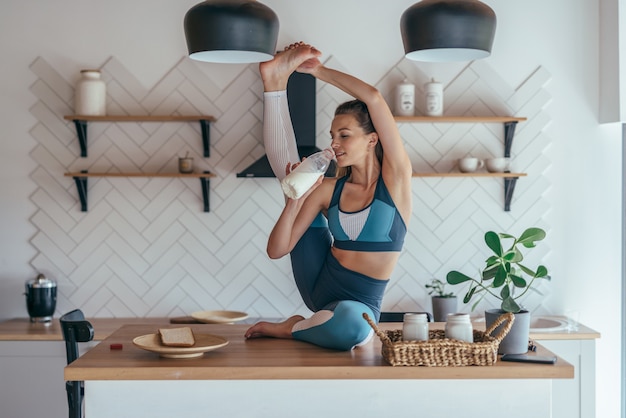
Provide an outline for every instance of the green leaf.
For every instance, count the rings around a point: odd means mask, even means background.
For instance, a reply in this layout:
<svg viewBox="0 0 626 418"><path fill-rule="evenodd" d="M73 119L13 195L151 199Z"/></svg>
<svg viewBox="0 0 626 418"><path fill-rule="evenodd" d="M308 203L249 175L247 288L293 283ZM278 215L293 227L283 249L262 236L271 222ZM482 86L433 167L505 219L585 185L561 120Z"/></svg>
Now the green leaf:
<svg viewBox="0 0 626 418"><path fill-rule="evenodd" d="M508 251L504 254L502 258L507 262L512 263L518 263L522 261L523 260L523 256L521 252L515 247L514 248Z"/></svg>
<svg viewBox="0 0 626 418"><path fill-rule="evenodd" d="M501 233L499 234L501 238L510 239L515 239L517 238L512 235L505 233Z"/></svg>
<svg viewBox="0 0 626 418"><path fill-rule="evenodd" d="M546 277L549 279L551 278L548 275L548 271L546 267L542 265L540 265L537 270L536 277L537 277L541 278Z"/></svg>
<svg viewBox="0 0 626 418"><path fill-rule="evenodd" d="M513 298L509 297L505 299L504 299L501 305L501 307L504 311L508 312L517 313L521 310L521 308L516 302Z"/></svg>
<svg viewBox="0 0 626 418"><path fill-rule="evenodd" d="M514 260L518 257L519 251L516 252L514 248L513 250L506 251L506 253L501 257L505 260L509 262L517 262Z"/></svg>
<svg viewBox="0 0 626 418"><path fill-rule="evenodd" d="M500 267L499 263L498 265L493 266L486 269L482 272L482 279L485 281L490 280L494 278L497 272Z"/></svg>
<svg viewBox="0 0 626 418"><path fill-rule="evenodd" d="M464 274L457 271L451 271L447 274L446 279L449 284L454 285L462 283L473 280L472 278L467 276Z"/></svg>
<svg viewBox="0 0 626 418"><path fill-rule="evenodd" d="M484 239L487 245L496 255L501 256L502 254L502 247L499 236L495 232L491 231L489 231L485 234Z"/></svg>
<svg viewBox="0 0 626 418"><path fill-rule="evenodd" d="M519 276L513 274L509 276L511 279L514 285L519 288L523 288L527 286L527 284L526 280Z"/></svg>
<svg viewBox="0 0 626 418"><path fill-rule="evenodd" d="M467 293L464 297L463 302L465 303L469 303L469 302L473 296L476 290L476 287L472 287Z"/></svg>
<svg viewBox="0 0 626 418"><path fill-rule="evenodd" d="M501 291L500 294L502 300L504 300L510 297L510 290L508 286L504 286Z"/></svg>
<svg viewBox="0 0 626 418"><path fill-rule="evenodd" d="M494 255L495 256L490 256L486 261L486 266L489 267L499 263L500 262L500 258Z"/></svg>
<svg viewBox="0 0 626 418"><path fill-rule="evenodd" d="M508 274L506 270L503 266L499 266L496 273L493 284L493 287L496 288L500 287L504 284Z"/></svg>
<svg viewBox="0 0 626 418"><path fill-rule="evenodd" d="M531 248L535 246L535 241L539 241L544 239L546 235L545 231L539 228L527 228L522 234L517 241L517 243L521 244L527 248Z"/></svg>

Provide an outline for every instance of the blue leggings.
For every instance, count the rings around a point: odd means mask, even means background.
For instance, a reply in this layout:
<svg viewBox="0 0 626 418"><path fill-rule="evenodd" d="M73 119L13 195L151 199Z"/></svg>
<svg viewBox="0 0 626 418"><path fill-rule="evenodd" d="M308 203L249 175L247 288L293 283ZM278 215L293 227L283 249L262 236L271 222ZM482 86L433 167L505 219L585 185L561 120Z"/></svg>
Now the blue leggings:
<svg viewBox="0 0 626 418"><path fill-rule="evenodd" d="M331 318L322 324L305 329L292 332L293 339L304 341L328 348L345 351L350 350L357 345L367 340L373 330L361 315L365 312L372 317L372 310L364 304L360 302L348 300L336 302Z"/></svg>
<svg viewBox="0 0 626 418"><path fill-rule="evenodd" d="M339 264L330 251L331 243L331 236L326 224L326 219L320 214L303 236L290 254L295 281L306 306L313 311L327 310L333 312L332 317L325 322L308 328L292 332L292 336L296 339L305 341L324 347L342 350L349 350L366 339L373 331L361 314L366 313L377 322L380 316L380 307L387 281L375 279L347 269Z"/></svg>

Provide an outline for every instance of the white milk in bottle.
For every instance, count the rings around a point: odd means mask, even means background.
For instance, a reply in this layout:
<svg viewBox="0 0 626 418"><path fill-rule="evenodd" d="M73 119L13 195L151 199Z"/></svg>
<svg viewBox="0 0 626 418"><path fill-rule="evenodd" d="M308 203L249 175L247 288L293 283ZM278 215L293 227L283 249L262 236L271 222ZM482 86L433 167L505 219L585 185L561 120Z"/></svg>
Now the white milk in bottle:
<svg viewBox="0 0 626 418"><path fill-rule="evenodd" d="M327 148L308 157L289 174L282 180L281 184L284 194L292 199L298 199L312 187L321 175L325 173L329 166L331 161L334 157L334 153L331 149Z"/></svg>

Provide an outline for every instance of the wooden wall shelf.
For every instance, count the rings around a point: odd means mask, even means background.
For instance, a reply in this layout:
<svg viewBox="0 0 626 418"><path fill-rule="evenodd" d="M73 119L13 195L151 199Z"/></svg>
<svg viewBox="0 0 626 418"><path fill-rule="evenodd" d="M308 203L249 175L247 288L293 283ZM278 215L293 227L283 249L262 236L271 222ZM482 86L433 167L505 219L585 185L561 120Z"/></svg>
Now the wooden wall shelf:
<svg viewBox="0 0 626 418"><path fill-rule="evenodd" d="M439 116L435 117L431 116L394 116L397 123L499 123L504 124L504 157L510 157L510 153L516 126L518 122L526 121L527 117L499 116ZM510 211L510 205L517 179L527 174L522 173L459 173L414 173L412 177L497 177L504 178L504 211Z"/></svg>
<svg viewBox="0 0 626 418"><path fill-rule="evenodd" d="M526 121L527 117L496 116L394 116L395 120L400 123L476 123L505 123Z"/></svg>
<svg viewBox="0 0 626 418"><path fill-rule="evenodd" d="M516 173L506 172L492 173L486 172L472 173L450 172L448 173L413 173L413 177L417 178L452 177L468 178L470 177L474 178L478 177L487 178L504 178L504 210L509 212L514 189L517 181L519 177L527 176L527 173Z"/></svg>
<svg viewBox="0 0 626 418"><path fill-rule="evenodd" d="M73 178L75 182L81 204L81 211L87 212L87 206L88 186L87 181L88 177L102 178L105 177L146 177L169 178L200 178L201 186L203 196L204 212L210 212L209 198L210 184L210 179L217 176L209 172L195 173L107 173L90 173L86 171L64 173L64 176Z"/></svg>
<svg viewBox="0 0 626 418"><path fill-rule="evenodd" d="M115 172L111 173L92 173L81 171L79 172L70 172L64 173L64 176L71 177L79 176L82 177L155 177L178 178L212 178L217 176L209 172L195 173L145 173L141 172L123 173L119 173Z"/></svg>
<svg viewBox="0 0 626 418"><path fill-rule="evenodd" d="M499 173L482 172L466 173L459 172L437 173L416 173L414 172L412 176L415 177L481 177L504 178L515 178L527 176L527 174L525 173L497 172Z"/></svg>
<svg viewBox="0 0 626 418"><path fill-rule="evenodd" d="M63 119L74 121L81 151L81 157L87 157L87 130L88 122L200 122L203 146L203 157L210 157L210 130L209 123L216 120L213 116L205 115L104 115L100 116L84 115L66 115ZM205 212L209 212L209 178L216 176L208 172L197 173L90 173L86 171L64 173L68 177L73 177L76 184L81 205L81 211L87 212L87 177L154 177L199 178L201 182Z"/></svg>
<svg viewBox="0 0 626 418"><path fill-rule="evenodd" d="M73 121L75 125L81 151L81 157L87 157L87 130L88 122L193 122L197 121L200 122L202 132L203 150L204 157L210 157L210 130L209 123L216 120L213 116L205 115L105 115L101 116L79 115L66 115L63 119Z"/></svg>

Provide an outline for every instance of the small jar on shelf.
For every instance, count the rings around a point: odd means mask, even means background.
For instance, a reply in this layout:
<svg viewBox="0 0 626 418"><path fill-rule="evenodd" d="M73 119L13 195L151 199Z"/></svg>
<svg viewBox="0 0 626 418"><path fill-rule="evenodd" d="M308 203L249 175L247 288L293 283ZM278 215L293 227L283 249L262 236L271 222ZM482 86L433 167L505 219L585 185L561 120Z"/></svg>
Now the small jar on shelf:
<svg viewBox="0 0 626 418"><path fill-rule="evenodd" d="M92 69L81 70L81 77L77 83L75 90L75 113L79 115L100 116L106 115L106 84L101 78L100 70Z"/></svg>

